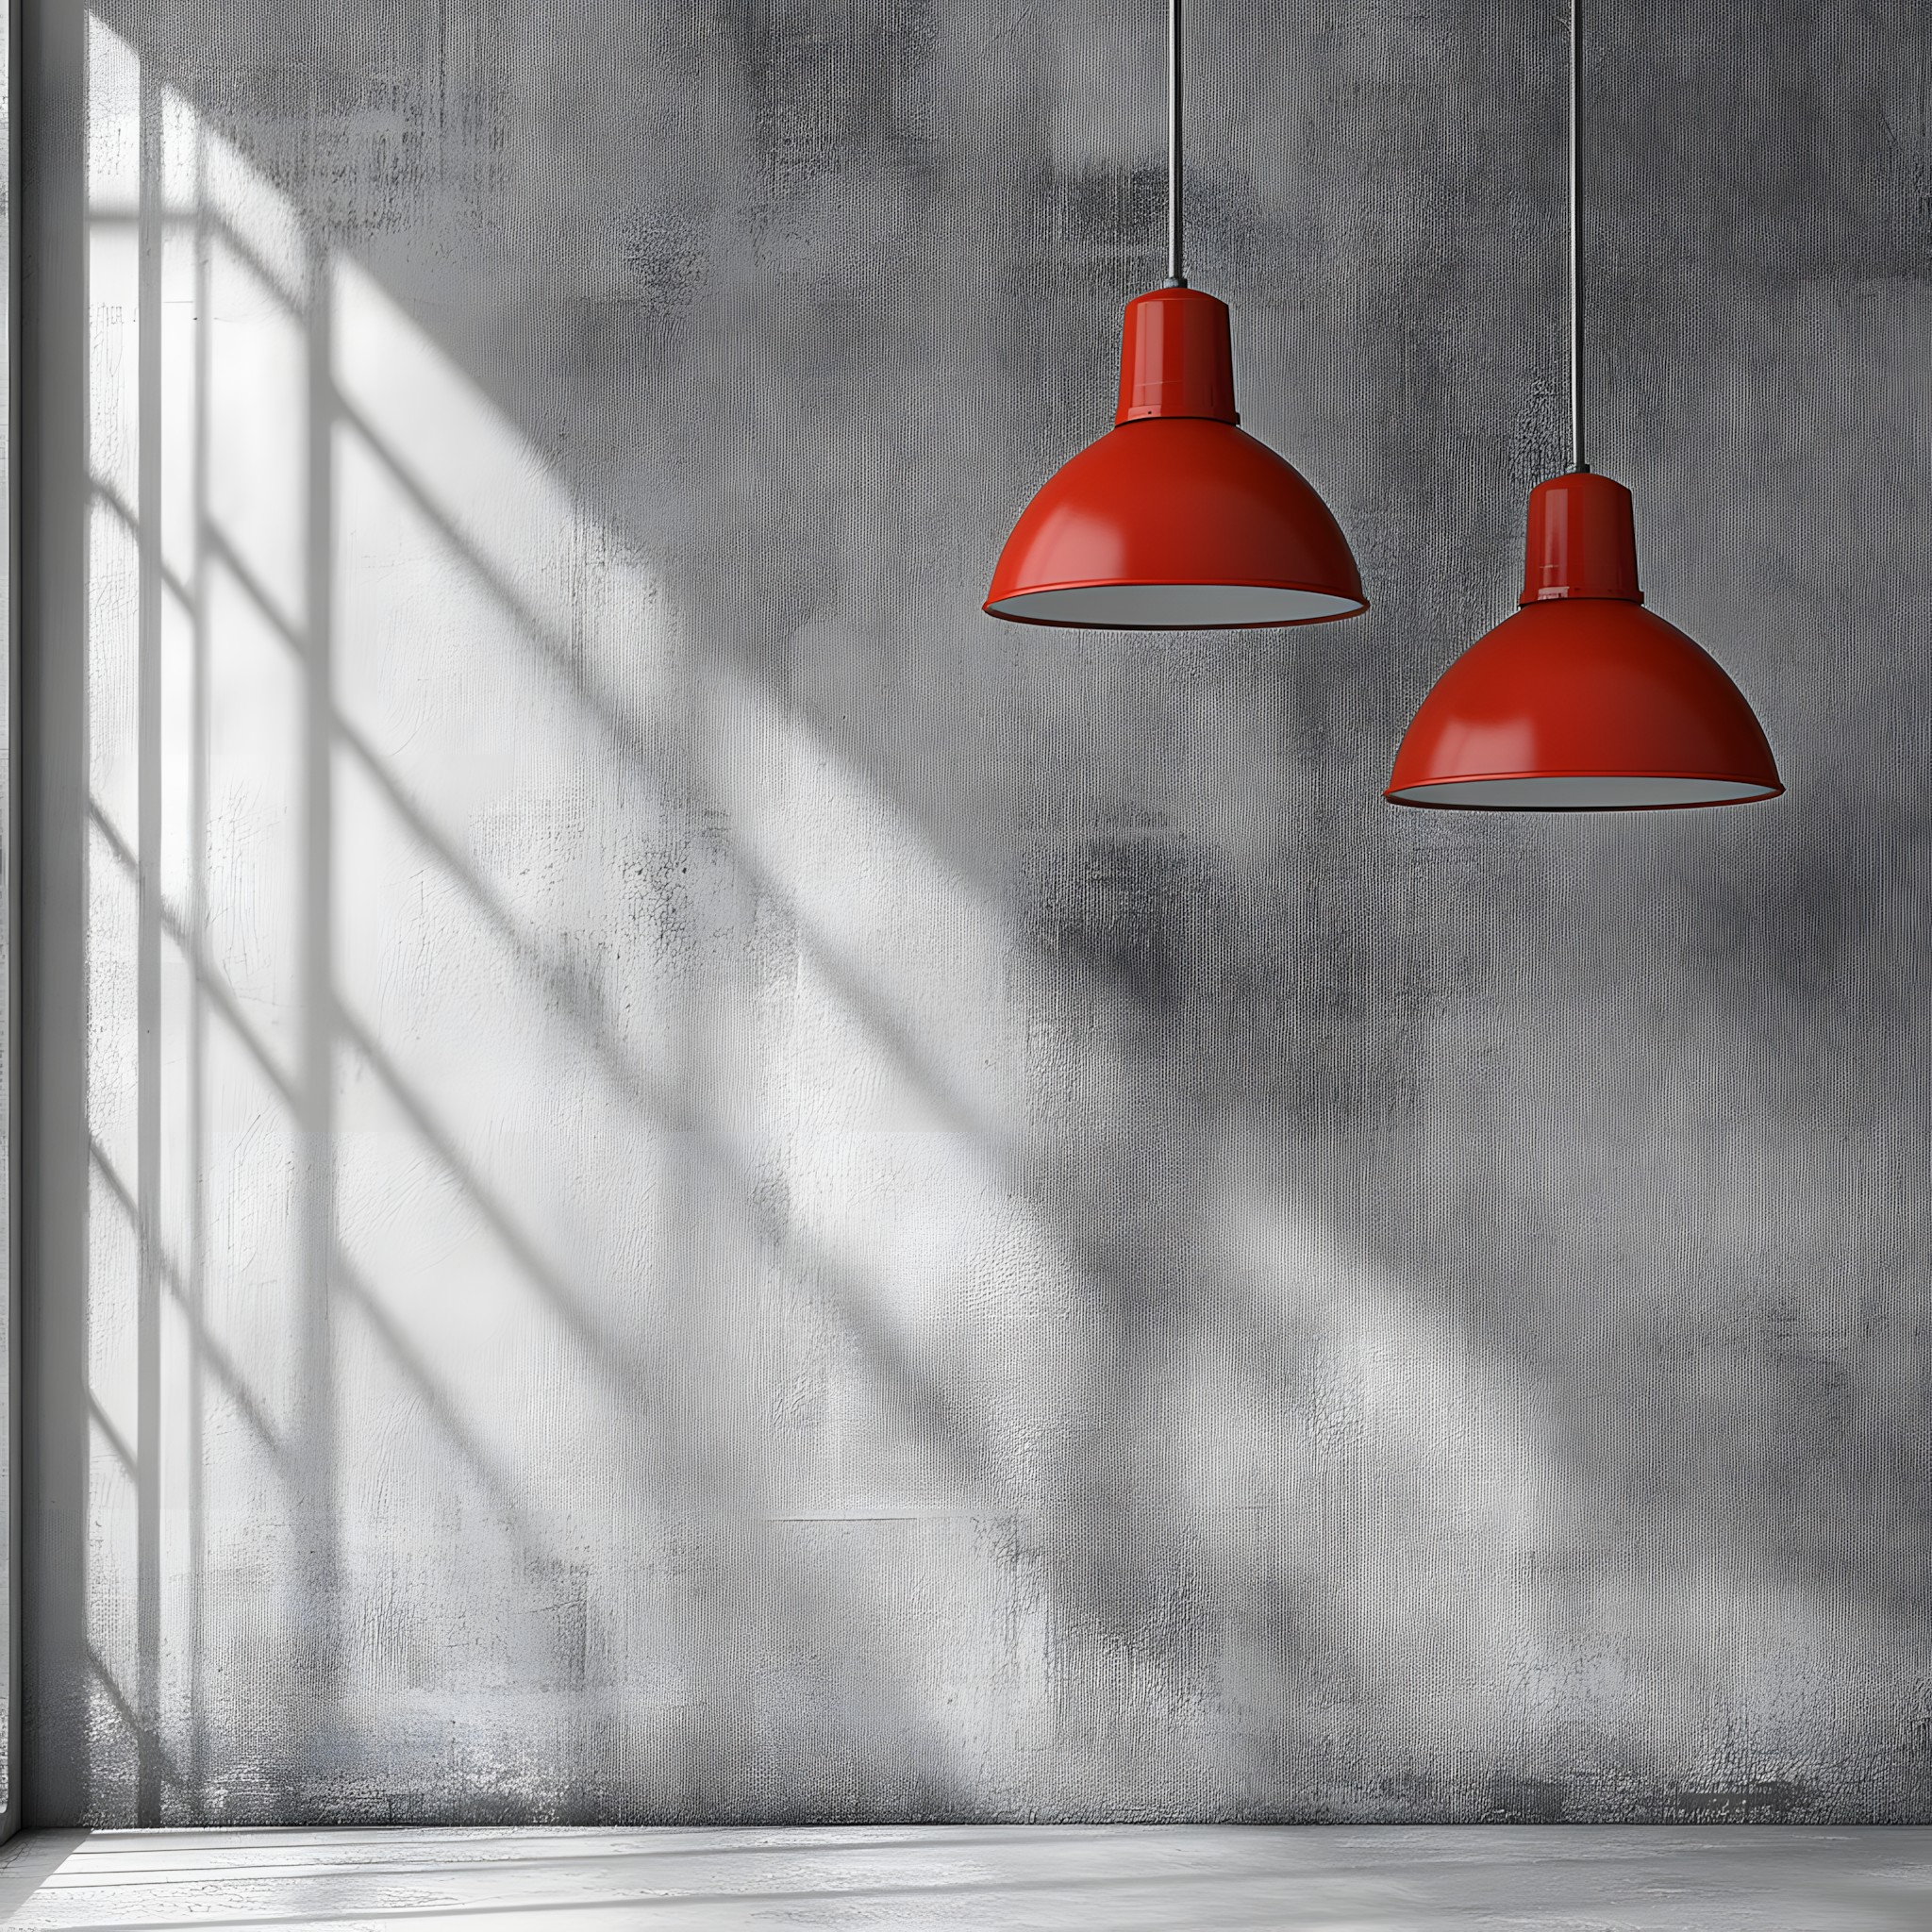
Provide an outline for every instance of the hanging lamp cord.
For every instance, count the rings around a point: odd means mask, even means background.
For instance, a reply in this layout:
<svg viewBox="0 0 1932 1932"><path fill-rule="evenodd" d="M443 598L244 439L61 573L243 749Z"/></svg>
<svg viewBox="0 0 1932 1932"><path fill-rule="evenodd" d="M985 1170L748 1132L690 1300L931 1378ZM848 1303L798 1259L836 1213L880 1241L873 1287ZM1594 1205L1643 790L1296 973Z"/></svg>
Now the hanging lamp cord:
<svg viewBox="0 0 1932 1932"><path fill-rule="evenodd" d="M1581 89L1582 0L1569 0L1569 360L1573 471L1587 472L1585 431L1585 389L1582 359L1584 291L1582 259L1582 93Z"/></svg>
<svg viewBox="0 0 1932 1932"><path fill-rule="evenodd" d="M1183 265L1183 213L1182 136L1183 117L1182 35L1182 0L1168 0L1168 209L1169 287L1188 287Z"/></svg>

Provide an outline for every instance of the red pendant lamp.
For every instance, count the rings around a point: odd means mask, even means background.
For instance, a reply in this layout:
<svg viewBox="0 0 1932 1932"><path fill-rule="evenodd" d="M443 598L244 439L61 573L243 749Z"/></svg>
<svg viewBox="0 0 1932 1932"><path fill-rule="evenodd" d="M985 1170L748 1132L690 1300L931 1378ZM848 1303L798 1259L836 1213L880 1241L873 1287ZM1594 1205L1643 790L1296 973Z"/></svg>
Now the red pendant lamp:
<svg viewBox="0 0 1932 1932"><path fill-rule="evenodd" d="M1345 537L1321 497L1292 466L1236 425L1228 308L1217 299L1189 287L1183 273L1181 201L1181 0L1169 0L1169 283L1133 300L1125 310L1119 407L1112 430L1067 462L1033 497L1003 547L984 609L1008 621L1069 627L1185 629L1282 625L1334 621L1368 608Z"/></svg>
<svg viewBox="0 0 1932 1932"><path fill-rule="evenodd" d="M1584 458L1580 219L1580 0L1572 0L1570 52L1570 215L1572 472L1539 484L1529 500L1524 588L1518 611L1486 634L1441 676L1415 715L1399 747L1386 798L1398 806L1528 811L1659 809L1755 802L1784 791L1769 743L1749 704L1715 659L1677 628L1645 609L1637 574L1631 494L1623 485L1591 472Z"/></svg>

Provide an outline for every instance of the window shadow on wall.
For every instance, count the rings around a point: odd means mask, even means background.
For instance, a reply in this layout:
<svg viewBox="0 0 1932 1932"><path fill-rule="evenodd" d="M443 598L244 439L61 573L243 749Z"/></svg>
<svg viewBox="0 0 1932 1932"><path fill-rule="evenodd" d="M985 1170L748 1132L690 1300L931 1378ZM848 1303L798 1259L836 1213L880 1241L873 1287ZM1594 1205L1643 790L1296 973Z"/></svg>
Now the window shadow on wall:
<svg viewBox="0 0 1932 1932"><path fill-rule="evenodd" d="M1036 27L999 163L922 110L957 43L891 43L900 94L838 64L839 22L655 44L666 70L616 158L606 75L633 72L645 30L597 15L571 45L489 44L481 14L423 11L420 71L350 18L251 29L313 99L226 92L160 9L104 9L94 72L90 1320L89 1800L101 1819L908 1816L1906 1816L1925 1797L1919 1344L1923 1025L1908 956L1918 821L1824 785L1752 823L1455 827L1380 815L1374 765L1399 721L1389 619L1266 643L1014 639L962 613L1010 499L1079 436L1151 211L1089 194L1119 130L1081 125L1045 75L1095 23ZM1341 480L1401 529L1439 526L1471 475L1405 449ZM1394 383L1448 375L1458 343L1360 339L1350 352ZM1313 381L1300 437L1339 469L1351 390ZM1401 279L1432 242L1364 234L1359 273ZM1815 324L1870 360L1885 335L1846 305ZM1000 240L993 271L934 258L960 231ZM1035 320L1044 261L1071 264L1063 321ZM1028 182L1056 229L1015 236ZM1438 607L1477 611L1466 558Z"/></svg>

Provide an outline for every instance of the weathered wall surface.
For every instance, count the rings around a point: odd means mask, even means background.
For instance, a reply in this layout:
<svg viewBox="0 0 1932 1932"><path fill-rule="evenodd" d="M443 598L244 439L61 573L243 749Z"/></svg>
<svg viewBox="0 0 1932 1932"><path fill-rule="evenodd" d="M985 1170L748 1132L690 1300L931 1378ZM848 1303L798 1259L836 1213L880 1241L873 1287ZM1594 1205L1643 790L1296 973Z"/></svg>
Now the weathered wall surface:
<svg viewBox="0 0 1932 1932"><path fill-rule="evenodd" d="M37 1820L1905 1818L1932 1814L1928 1222L1926 473L1932 326L1925 20L1913 6L1617 8L1597 42L1598 465L1634 487L1651 601L1722 656L1766 718L1791 791L1766 808L1597 820L1433 817L1378 802L1397 732L1438 668L1513 603L1525 490L1561 465L1560 10L1529 4L1312 9L1208 0L1195 8L1194 279L1233 302L1243 418L1310 474L1356 540L1374 611L1305 633L1131 638L1008 629L976 613L1004 525L1052 465L1108 423L1120 305L1160 278L1160 8L1106 4L646 5L622 0L106 0L95 18L41 0L34 74L51 143L86 67L86 198L50 164L29 181L42 340L85 325L88 397L50 363L36 472L39 832L50 860L40 968L26 1800ZM85 522L87 600L54 565Z"/></svg>

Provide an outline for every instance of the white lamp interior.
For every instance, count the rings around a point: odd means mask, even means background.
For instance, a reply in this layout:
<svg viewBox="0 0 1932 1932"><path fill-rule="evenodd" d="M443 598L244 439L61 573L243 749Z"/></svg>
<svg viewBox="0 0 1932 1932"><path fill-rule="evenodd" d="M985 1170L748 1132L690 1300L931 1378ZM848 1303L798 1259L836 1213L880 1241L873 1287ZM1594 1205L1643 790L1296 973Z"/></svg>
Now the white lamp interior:
<svg viewBox="0 0 1932 1932"><path fill-rule="evenodd" d="M1497 777L1415 786L1391 794L1398 803L1448 808L1536 811L1577 811L1657 808L1742 802L1774 795L1771 787L1741 780L1661 774Z"/></svg>
<svg viewBox="0 0 1932 1932"><path fill-rule="evenodd" d="M1317 591L1255 584L1105 584L1046 590L1003 599L989 608L997 614L1045 624L1082 627L1175 629L1253 625L1320 621L1365 608L1363 600Z"/></svg>

